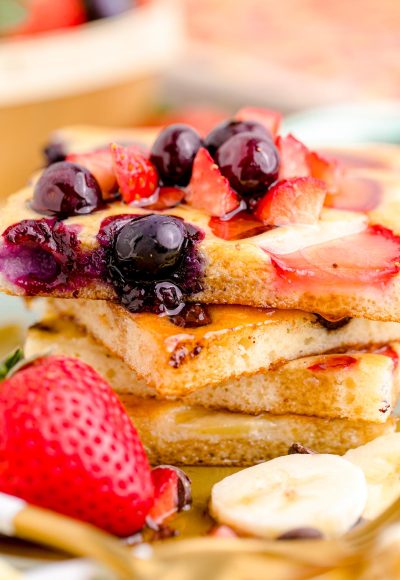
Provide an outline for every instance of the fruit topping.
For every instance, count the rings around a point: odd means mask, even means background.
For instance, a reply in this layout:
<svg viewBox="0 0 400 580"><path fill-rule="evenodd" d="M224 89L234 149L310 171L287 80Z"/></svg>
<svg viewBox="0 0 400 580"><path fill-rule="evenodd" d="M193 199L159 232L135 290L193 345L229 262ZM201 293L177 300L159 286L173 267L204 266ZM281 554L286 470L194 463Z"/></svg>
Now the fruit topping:
<svg viewBox="0 0 400 580"><path fill-rule="evenodd" d="M66 157L65 145L60 142L52 142L44 147L43 152L44 158L45 156L46 165L50 165L57 162L64 161Z"/></svg>
<svg viewBox="0 0 400 580"><path fill-rule="evenodd" d="M155 499L151 473L146 455L137 433L124 409L109 384L88 365L77 359L60 356L41 357L24 367L0 384L0 490L21 498L31 503L93 524L119 536L128 536L142 528Z"/></svg>
<svg viewBox="0 0 400 580"><path fill-rule="evenodd" d="M139 206L144 206L149 205L157 201L158 175L153 164L136 145L125 146L115 144L111 144L112 163L114 171L124 203Z"/></svg>
<svg viewBox="0 0 400 580"><path fill-rule="evenodd" d="M307 177L311 175L311 172L308 160L309 154L309 150L303 143L296 139L293 135L290 134L284 137L280 136L276 139L276 145L280 155L281 160L279 174L279 179L287 179L295 177Z"/></svg>
<svg viewBox="0 0 400 580"><path fill-rule="evenodd" d="M51 164L42 174L35 186L31 203L32 209L39 213L63 219L76 215L84 215L103 208L102 194L98 182L94 177L85 167L66 161Z"/></svg>
<svg viewBox="0 0 400 580"><path fill-rule="evenodd" d="M220 168L221 173L227 178L234 190L244 196L251 196L265 193L268 188L278 178L279 164L279 156L276 147L269 139L260 137L248 132L236 134L229 139L217 150L216 157L216 161Z"/></svg>
<svg viewBox="0 0 400 580"><path fill-rule="evenodd" d="M164 187L160 187L158 191L158 198L156 202L146 207L155 211L161 211L172 208L178 205L182 202L186 192L182 189L177 187L170 187L166 186Z"/></svg>
<svg viewBox="0 0 400 580"><path fill-rule="evenodd" d="M355 176L348 176L346 175L337 180L337 190L333 193L328 193L325 203L327 207L344 210L363 212L368 212L374 210L381 202L383 195L382 187L378 182L370 178Z"/></svg>
<svg viewBox="0 0 400 580"><path fill-rule="evenodd" d="M231 137L239 133L249 132L272 141L272 137L271 132L258 122L254 121L248 121L228 120L220 123L208 134L204 140L204 145L212 156L214 157L218 148Z"/></svg>
<svg viewBox="0 0 400 580"><path fill-rule="evenodd" d="M2 271L7 278L15 284L25 289L27 295L32 295L40 291L48 291L52 288L65 284L75 267L78 244L76 234L71 228L67 229L64 224L53 219L44 218L39 220L24 220L8 228L3 235L5 245L4 250L0 252L0 262Z"/></svg>
<svg viewBox="0 0 400 580"><path fill-rule="evenodd" d="M200 148L194 160L192 176L188 188L186 196L186 202L196 209L202 210L213 216L221 217L233 211L239 207L240 203L239 197L232 189L227 179L221 174L220 170L212 158L209 152L204 148Z"/></svg>
<svg viewBox="0 0 400 580"><path fill-rule="evenodd" d="M270 226L267 226L258 220L250 213L242 211L229 219L221 219L213 216L209 221L209 227L214 235L225 240L238 240L259 235L270 229Z"/></svg>
<svg viewBox="0 0 400 580"><path fill-rule="evenodd" d="M208 533L208 535L213 537L225 539L229 539L238 538L237 534L233 529L228 526L224 525L217 525L212 527L212 528Z"/></svg>
<svg viewBox="0 0 400 580"><path fill-rule="evenodd" d="M336 183L340 175L339 167L336 161L327 159L315 151L310 151L308 155L308 163L310 168L311 176L326 182L329 187L330 191L336 191L337 187Z"/></svg>
<svg viewBox="0 0 400 580"><path fill-rule="evenodd" d="M270 189L260 201L255 212L256 217L266 225L277 226L281 226L293 224L314 224L318 221L324 202L327 191L324 181L309 177L293 178L280 181Z"/></svg>
<svg viewBox="0 0 400 580"><path fill-rule="evenodd" d="M194 328L210 324L212 320L211 315L209 311L206 306L200 303L188 303L180 310L179 314L174 315L170 317L171 322L178 326L185 328Z"/></svg>
<svg viewBox="0 0 400 580"><path fill-rule="evenodd" d="M400 238L387 229L380 226L370 226L369 228L357 234L347 236L324 243L306 247L296 252L289 254L273 255L271 259L279 275L291 282L302 279L307 279L308 284L314 283L371 284L387 283L400 269Z"/></svg>
<svg viewBox="0 0 400 580"><path fill-rule="evenodd" d="M186 235L184 223L180 220L171 216L155 215L150 215L139 218L133 218L122 227L116 237L113 252L113 266L123 272L125 280L146 279L157 279L169 273L180 261L186 245Z"/></svg>
<svg viewBox="0 0 400 580"><path fill-rule="evenodd" d="M392 359L393 363L394 369L396 369L399 363L399 356L397 352L392 346L388 345L384 345L382 346L373 348L372 352L375 354L378 354L386 356Z"/></svg>
<svg viewBox="0 0 400 580"><path fill-rule="evenodd" d="M283 456L232 474L213 486L211 498L211 512L218 522L230 526L236 531L267 538L282 538L283 534L293 534L293 530L314 528L328 538L337 537L347 532L358 520L362 514L367 502L367 486L363 471L339 455L318 454L295 454Z"/></svg>
<svg viewBox="0 0 400 580"><path fill-rule="evenodd" d="M192 501L191 490L191 483L189 477L180 469L176 467L166 465L162 465L153 469L151 473L155 492L154 495L154 504L149 513L146 519L146 523L150 528L157 529L175 514L181 511L189 509Z"/></svg>
<svg viewBox="0 0 400 580"><path fill-rule="evenodd" d="M327 355L323 357L318 361L307 367L310 371L314 372L323 371L331 371L335 372L341 369L346 369L351 367L357 363L357 359L354 357L346 355Z"/></svg>
<svg viewBox="0 0 400 580"><path fill-rule="evenodd" d="M88 20L94 20L116 16L132 9L135 3L133 0L83 0Z"/></svg>
<svg viewBox="0 0 400 580"><path fill-rule="evenodd" d="M329 318L326 316L322 316L316 312L315 315L318 323L322 325L326 330L331 331L341 328L346 325L351 321L351 317L333 318Z"/></svg>
<svg viewBox="0 0 400 580"><path fill-rule="evenodd" d="M152 146L150 158L157 170L163 185L171 185L186 186L190 180L194 158L201 145L201 140L198 134L194 129L187 125L181 124L172 124L163 129Z"/></svg>
<svg viewBox="0 0 400 580"><path fill-rule="evenodd" d="M117 182L113 167L112 155L111 153L110 146L85 153L69 153L66 158L66 160L84 167L94 176L102 191L103 197L105 200L107 198L107 194L111 194L117 192Z"/></svg>
<svg viewBox="0 0 400 580"><path fill-rule="evenodd" d="M267 131L275 137L279 131L282 118L282 116L279 112L263 108L251 107L245 107L236 112L235 119L246 122L249 121L257 122L264 126Z"/></svg>
<svg viewBox="0 0 400 580"><path fill-rule="evenodd" d="M159 214L151 214L143 216L122 215L110 217L103 221L98 236L101 251L105 253L104 278L113 285L122 305L132 312L146 311L170 315L178 314L184 306L184 296L201 291L202 262L196 250L196 245L204 237L200 230L178 218L172 216Z"/></svg>

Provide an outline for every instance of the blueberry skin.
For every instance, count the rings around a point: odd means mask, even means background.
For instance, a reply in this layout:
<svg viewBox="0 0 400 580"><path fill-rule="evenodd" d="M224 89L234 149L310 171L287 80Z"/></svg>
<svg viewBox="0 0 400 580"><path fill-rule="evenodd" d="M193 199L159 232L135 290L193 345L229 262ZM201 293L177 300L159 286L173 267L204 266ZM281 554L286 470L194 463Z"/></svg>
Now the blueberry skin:
<svg viewBox="0 0 400 580"><path fill-rule="evenodd" d="M194 158L202 143L199 134L191 127L184 124L172 124L161 131L151 149L150 159L157 169L163 185L170 186L185 186L189 183L192 172Z"/></svg>
<svg viewBox="0 0 400 580"><path fill-rule="evenodd" d="M224 121L219 124L208 134L204 140L204 145L208 150L210 154L214 157L218 148L234 135L245 132L249 132L259 136L262 138L272 141L272 135L264 126L257 122L253 121L245 121L227 120L229 121Z"/></svg>
<svg viewBox="0 0 400 580"><path fill-rule="evenodd" d="M221 172L229 181L232 187L240 194L244 197L265 193L267 190L278 177L279 169L279 154L274 144L270 141L248 132L244 132L235 135L226 141L216 152L216 161L220 168Z"/></svg>
<svg viewBox="0 0 400 580"><path fill-rule="evenodd" d="M35 186L31 203L32 209L38 213L63 219L76 215L86 215L103 208L102 192L96 179L87 169L79 165L65 161L54 163L45 169Z"/></svg>
<svg viewBox="0 0 400 580"><path fill-rule="evenodd" d="M186 230L182 221L171 216L155 215L151 214L140 218L134 218L125 224L119 231L116 236L112 254L112 261L125 280L144 280L148 279L155 280L171 272L179 266L182 257L186 246Z"/></svg>

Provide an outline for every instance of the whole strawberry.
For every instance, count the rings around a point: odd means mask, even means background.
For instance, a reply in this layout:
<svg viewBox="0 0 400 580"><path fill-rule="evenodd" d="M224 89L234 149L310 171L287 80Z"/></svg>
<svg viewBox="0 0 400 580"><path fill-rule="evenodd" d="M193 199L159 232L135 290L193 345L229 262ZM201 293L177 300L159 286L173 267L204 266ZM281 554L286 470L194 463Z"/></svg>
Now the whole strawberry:
<svg viewBox="0 0 400 580"><path fill-rule="evenodd" d="M148 461L137 433L123 407L107 382L90 367L77 359L60 356L41 357L0 383L0 491L20 497L29 502L93 524L119 536L130 535L143 527L147 515L154 502L154 490Z"/></svg>

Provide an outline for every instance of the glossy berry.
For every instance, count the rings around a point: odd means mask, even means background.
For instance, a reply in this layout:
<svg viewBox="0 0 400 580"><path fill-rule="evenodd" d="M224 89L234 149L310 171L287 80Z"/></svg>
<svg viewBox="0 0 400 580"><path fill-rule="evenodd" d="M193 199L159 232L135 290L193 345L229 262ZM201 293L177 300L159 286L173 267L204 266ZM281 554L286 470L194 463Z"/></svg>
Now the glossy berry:
<svg viewBox="0 0 400 580"><path fill-rule="evenodd" d="M150 215L140 218L134 218L128 222L121 228L116 237L113 249L113 258L114 264L126 280L149 279L158 279L170 272L179 265L186 245L186 230L182 221L171 216L155 215Z"/></svg>
<svg viewBox="0 0 400 580"><path fill-rule="evenodd" d="M273 143L268 140L247 132L248 133L240 133L232 137L227 141L217 150L216 159L222 173L229 181L232 187L239 193L244 196L250 196L266 192L267 188L278 178L279 164L279 158L278 153Z"/></svg>
<svg viewBox="0 0 400 580"><path fill-rule="evenodd" d="M206 137L203 144L214 158L217 149L230 138L238 133L249 132L269 140L272 140L271 133L261 124L255 121L246 121L228 120L217 125Z"/></svg>
<svg viewBox="0 0 400 580"><path fill-rule="evenodd" d="M156 299L159 303L161 307L160 310L164 313L171 315L177 315L184 307L183 293L179 287L172 283L167 281L159 282L155 285L155 293Z"/></svg>
<svg viewBox="0 0 400 580"><path fill-rule="evenodd" d="M31 503L93 524L119 536L131 535L142 528L154 500L154 490L148 461L138 435L122 405L108 383L90 367L78 359L61 356L50 356L38 359L20 370L0 384L0 491L19 497Z"/></svg>
<svg viewBox="0 0 400 580"><path fill-rule="evenodd" d="M57 162L64 161L66 157L65 145L60 142L51 142L43 148L43 154L46 162L46 166L50 165Z"/></svg>
<svg viewBox="0 0 400 580"><path fill-rule="evenodd" d="M38 213L63 219L76 215L85 215L102 208L103 203L101 190L97 181L87 169L79 165L65 161L51 165L44 171L35 186L31 206Z"/></svg>
<svg viewBox="0 0 400 580"><path fill-rule="evenodd" d="M135 3L134 0L84 0L84 4L88 20L94 20L116 16L132 9Z"/></svg>
<svg viewBox="0 0 400 580"><path fill-rule="evenodd" d="M157 169L163 185L171 185L186 186L189 182L191 176L193 161L196 154L201 145L201 140L198 134L192 127L182 124L174 124L168 126L162 130L152 147L151 152L150 159Z"/></svg>
<svg viewBox="0 0 400 580"><path fill-rule="evenodd" d="M195 328L203 326L210 324L212 320L211 315L209 311L206 306L200 303L186 303L179 313L173 316L170 316L170 320L176 325L185 328Z"/></svg>

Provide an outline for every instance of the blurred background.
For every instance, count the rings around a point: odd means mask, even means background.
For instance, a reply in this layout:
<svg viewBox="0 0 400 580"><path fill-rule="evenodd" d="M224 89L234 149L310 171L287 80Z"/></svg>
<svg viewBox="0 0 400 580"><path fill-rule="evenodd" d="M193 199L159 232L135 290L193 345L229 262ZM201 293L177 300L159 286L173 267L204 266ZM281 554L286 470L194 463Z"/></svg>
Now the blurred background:
<svg viewBox="0 0 400 580"><path fill-rule="evenodd" d="M0 194L4 196L25 183L29 173L42 163L41 152L50 132L63 125L84 123L121 126L159 124L181 120L205 132L239 106L249 104L276 108L287 114L285 128L311 144L357 141L381 141L400 142L400 0L189 0L0 0Z"/></svg>

